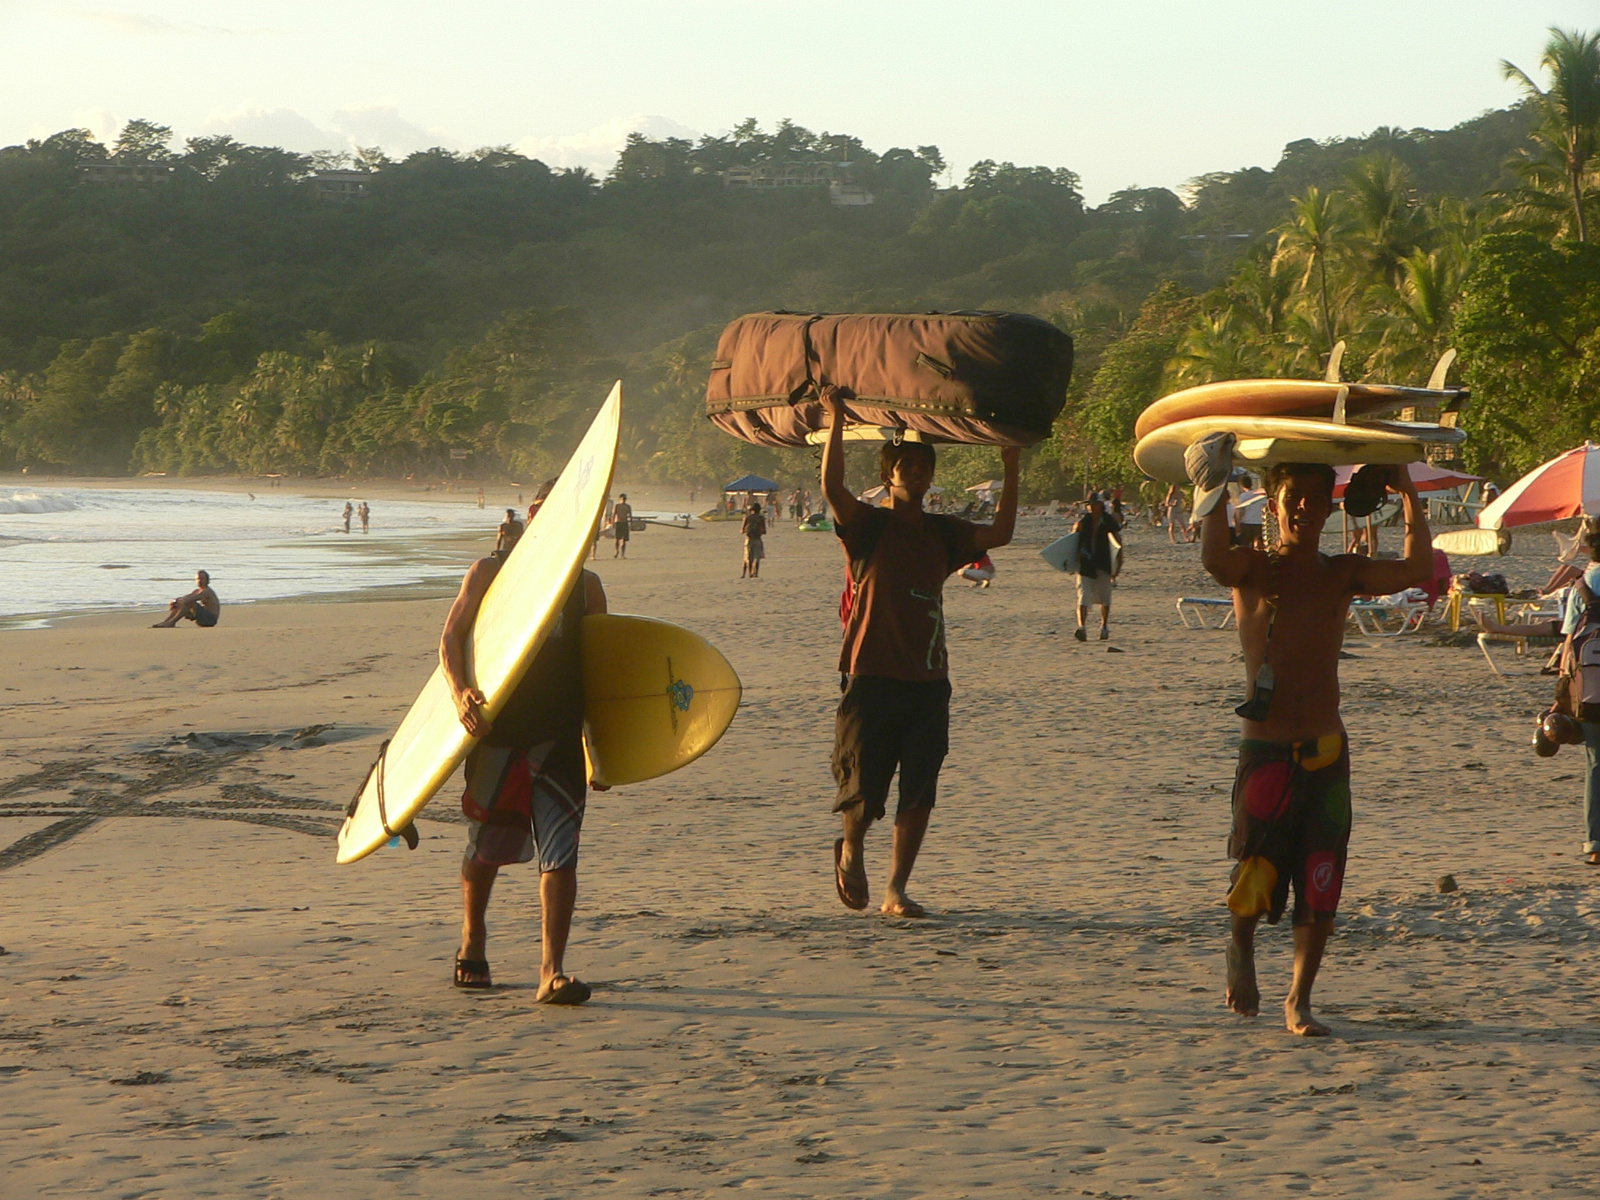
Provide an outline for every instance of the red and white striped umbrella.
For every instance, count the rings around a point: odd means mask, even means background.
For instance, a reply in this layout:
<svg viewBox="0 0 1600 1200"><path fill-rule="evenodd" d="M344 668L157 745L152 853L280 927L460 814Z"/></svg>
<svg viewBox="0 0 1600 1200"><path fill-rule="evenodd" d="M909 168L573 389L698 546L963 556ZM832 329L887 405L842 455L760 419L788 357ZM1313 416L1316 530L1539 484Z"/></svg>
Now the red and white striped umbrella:
<svg viewBox="0 0 1600 1200"><path fill-rule="evenodd" d="M1587 441L1583 446L1573 449L1538 467L1521 478L1479 514L1478 524L1481 528L1494 529L1600 514L1600 447Z"/></svg>
<svg viewBox="0 0 1600 1200"><path fill-rule="evenodd" d="M1483 477L1436 467L1421 462L1409 464L1407 469L1418 492L1443 491L1474 482L1483 482ZM1342 498L1348 481L1359 467L1345 466L1336 468L1335 499Z"/></svg>

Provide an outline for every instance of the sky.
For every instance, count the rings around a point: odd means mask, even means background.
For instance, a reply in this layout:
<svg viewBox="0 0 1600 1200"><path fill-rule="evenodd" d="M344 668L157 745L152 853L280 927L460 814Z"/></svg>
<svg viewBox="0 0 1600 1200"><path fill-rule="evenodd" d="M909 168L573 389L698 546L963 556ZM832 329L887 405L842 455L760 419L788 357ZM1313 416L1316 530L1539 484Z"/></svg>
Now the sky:
<svg viewBox="0 0 1600 1200"><path fill-rule="evenodd" d="M1598 0L1349 0L1311 4L1178 0L817 0L801 5L745 0L451 0L0 0L0 146L80 125L107 139L134 116L173 126L178 139L212 132L301 151L380 145L395 156L437 145L460 150L507 144L553 165L606 170L631 129L658 137L723 133L748 116L769 127L785 116L812 130L852 133L874 150L937 144L952 165L951 183L980 158L1073 169L1092 203L1125 186L1180 186L1200 173L1274 164L1290 140L1365 134L1378 126L1446 128L1519 97L1499 68L1507 58L1536 76L1547 28L1600 29Z"/></svg>

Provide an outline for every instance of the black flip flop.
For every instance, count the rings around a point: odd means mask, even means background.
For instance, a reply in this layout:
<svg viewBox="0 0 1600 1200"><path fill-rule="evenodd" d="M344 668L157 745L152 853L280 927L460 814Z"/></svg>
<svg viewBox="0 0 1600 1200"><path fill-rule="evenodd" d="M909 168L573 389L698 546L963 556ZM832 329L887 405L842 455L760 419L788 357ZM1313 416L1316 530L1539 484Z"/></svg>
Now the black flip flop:
<svg viewBox="0 0 1600 1200"><path fill-rule="evenodd" d="M588 1001L592 994L592 989L588 985L573 977L566 977L566 981L537 1001L546 1004L571 1006L580 1005Z"/></svg>
<svg viewBox="0 0 1600 1200"><path fill-rule="evenodd" d="M834 855L837 893L842 903L850 909L859 911L865 909L869 902L869 897L853 898L847 887L847 880L842 867L842 858L844 839L837 839L834 845Z"/></svg>
<svg viewBox="0 0 1600 1200"><path fill-rule="evenodd" d="M469 960L458 957L455 961L454 983L456 987L471 990L485 990L493 987L492 980L488 978L490 971L488 960ZM467 976L484 976L481 980L468 979Z"/></svg>

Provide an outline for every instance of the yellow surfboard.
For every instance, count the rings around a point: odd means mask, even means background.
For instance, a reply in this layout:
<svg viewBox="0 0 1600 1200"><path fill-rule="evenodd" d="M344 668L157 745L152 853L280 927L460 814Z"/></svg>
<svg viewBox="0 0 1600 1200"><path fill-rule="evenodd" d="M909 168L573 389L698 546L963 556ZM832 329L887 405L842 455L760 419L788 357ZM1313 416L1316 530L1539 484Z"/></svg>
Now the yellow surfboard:
<svg viewBox="0 0 1600 1200"><path fill-rule="evenodd" d="M737 712L743 685L728 660L704 639L680 626L649 618L608 614L584 617L582 657L585 695L585 738L593 781L608 787L638 782L672 772L701 756L719 740Z"/></svg>
<svg viewBox="0 0 1600 1200"><path fill-rule="evenodd" d="M1156 428L1139 439L1134 450L1134 462L1147 476L1164 482L1186 484L1188 480L1183 457L1188 446L1215 432L1232 432L1239 438L1233 455L1236 463L1263 469L1278 462L1311 462L1339 465L1372 463L1399 464L1425 460L1429 445L1454 445L1466 440L1466 431L1434 424L1381 421L1341 424L1330 421L1299 418L1218 415L1182 420Z"/></svg>
<svg viewBox="0 0 1600 1200"><path fill-rule="evenodd" d="M621 401L621 383L616 384L542 506L486 592L467 647L474 680L487 699L486 712L491 721L503 707L538 650L591 545L611 479L617 449ZM443 670L436 668L382 752L348 811L338 838L337 863L351 863L368 855L405 829L459 765L475 742L462 727Z"/></svg>

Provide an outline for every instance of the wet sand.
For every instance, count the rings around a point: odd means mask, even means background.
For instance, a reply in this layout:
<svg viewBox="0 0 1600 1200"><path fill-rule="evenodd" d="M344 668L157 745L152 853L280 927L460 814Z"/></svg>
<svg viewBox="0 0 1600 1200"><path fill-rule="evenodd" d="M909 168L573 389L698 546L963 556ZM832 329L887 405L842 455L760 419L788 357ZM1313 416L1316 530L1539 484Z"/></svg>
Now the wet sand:
<svg viewBox="0 0 1600 1200"><path fill-rule="evenodd" d="M953 743L938 810L911 892L935 914L922 923L847 912L833 896L829 773L841 566L833 537L776 529L760 581L740 581L736 525L636 534L628 562L598 561L614 610L668 617L711 636L745 676L746 705L721 747L676 776L590 798L570 967L596 987L583 1010L537 1007L537 893L532 871L505 871L490 913L494 992L460 993L448 985L459 920L454 786L424 814L421 846L336 869L331 841L340 810L429 670L448 598L232 607L216 630L148 630L149 612L0 634L0 1152L8 1196L580 1196L1042 1196L1585 1196L1594 1194L1596 872L1580 864L1582 754L1535 759L1526 739L1550 682L1505 648L1497 678L1475 648L1351 638L1343 674L1355 765L1356 824L1342 914L1316 997L1335 1037L1315 1043L1287 1036L1278 1015L1289 958L1288 926L1261 932L1262 1018L1235 1018L1222 1007L1227 812L1241 675L1233 633L1181 629L1172 599L1213 593L1193 548L1134 533L1109 645L1071 640L1072 583L1036 558L1064 522L1025 518L992 589L947 588L955 687ZM1548 574L1548 537L1489 564L1528 584ZM887 830L867 843L875 899L887 869Z"/></svg>

